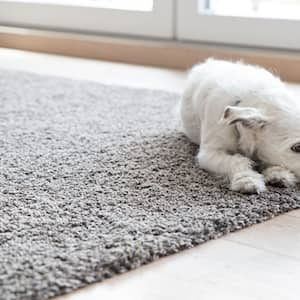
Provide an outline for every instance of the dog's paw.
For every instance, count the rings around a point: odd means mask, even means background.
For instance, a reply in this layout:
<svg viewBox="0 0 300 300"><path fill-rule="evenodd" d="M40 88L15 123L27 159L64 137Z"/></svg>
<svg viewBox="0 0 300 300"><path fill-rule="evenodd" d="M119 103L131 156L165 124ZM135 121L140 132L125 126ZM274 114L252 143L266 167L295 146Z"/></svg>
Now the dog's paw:
<svg viewBox="0 0 300 300"><path fill-rule="evenodd" d="M280 187L291 187L296 185L297 181L297 179L295 175L290 171L289 170L279 166L273 166L275 167L270 167L264 170L263 174L265 178L265 182L268 184Z"/></svg>
<svg viewBox="0 0 300 300"><path fill-rule="evenodd" d="M231 181L231 190L243 193L251 194L254 193L260 194L259 193L266 191L266 188L263 176L260 174L256 172L252 171L248 171L246 172L242 172L234 175Z"/></svg>

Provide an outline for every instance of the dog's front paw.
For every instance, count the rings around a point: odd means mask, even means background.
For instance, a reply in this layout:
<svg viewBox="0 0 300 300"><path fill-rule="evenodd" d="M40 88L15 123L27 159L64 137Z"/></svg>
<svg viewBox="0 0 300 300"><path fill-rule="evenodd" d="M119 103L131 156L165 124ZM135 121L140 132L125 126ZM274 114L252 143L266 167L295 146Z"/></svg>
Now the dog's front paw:
<svg viewBox="0 0 300 300"><path fill-rule="evenodd" d="M252 171L248 171L244 172L241 172L234 175L231 181L231 190L249 194L256 193L258 194L265 191L266 189L264 179L262 175L256 172Z"/></svg>
<svg viewBox="0 0 300 300"><path fill-rule="evenodd" d="M297 182L297 179L295 175L290 171L289 170L279 166L274 166L268 168L263 171L263 174L265 178L265 182L268 184L280 187L290 187L294 186Z"/></svg>

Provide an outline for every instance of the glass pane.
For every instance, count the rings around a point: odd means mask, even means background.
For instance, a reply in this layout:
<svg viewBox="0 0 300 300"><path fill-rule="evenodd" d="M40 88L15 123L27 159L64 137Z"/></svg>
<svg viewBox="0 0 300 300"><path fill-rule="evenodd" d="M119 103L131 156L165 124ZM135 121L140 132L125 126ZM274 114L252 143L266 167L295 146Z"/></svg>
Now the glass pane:
<svg viewBox="0 0 300 300"><path fill-rule="evenodd" d="M49 4L80 6L98 7L102 8L115 9L123 10L140 11L153 11L153 0L32 0L28 1L24 0L18 0L16 1L23 2L28 2L33 3L35 2L40 4L45 3ZM14 2L17 0L4 0L7 2L14 1Z"/></svg>
<svg viewBox="0 0 300 300"><path fill-rule="evenodd" d="M232 16L255 17L267 18L292 19L300 19L300 0L198 0L199 13L203 13L219 15Z"/></svg>

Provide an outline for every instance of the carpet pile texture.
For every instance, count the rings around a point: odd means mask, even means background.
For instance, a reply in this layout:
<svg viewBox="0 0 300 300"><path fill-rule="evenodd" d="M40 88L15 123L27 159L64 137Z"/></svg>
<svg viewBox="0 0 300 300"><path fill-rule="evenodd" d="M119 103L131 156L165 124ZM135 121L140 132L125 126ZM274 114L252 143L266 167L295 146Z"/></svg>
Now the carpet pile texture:
<svg viewBox="0 0 300 300"><path fill-rule="evenodd" d="M250 225L264 221L284 212L300 207L298 190L274 188L260 195L244 195L228 191L227 183L197 168L194 157L198 148L189 142L176 128L176 120L171 112L179 99L179 95L160 91L101 85L97 83L42 76L26 73L1 70L0 75L0 299L12 300L47 299L138 267L164 256L169 255Z"/></svg>

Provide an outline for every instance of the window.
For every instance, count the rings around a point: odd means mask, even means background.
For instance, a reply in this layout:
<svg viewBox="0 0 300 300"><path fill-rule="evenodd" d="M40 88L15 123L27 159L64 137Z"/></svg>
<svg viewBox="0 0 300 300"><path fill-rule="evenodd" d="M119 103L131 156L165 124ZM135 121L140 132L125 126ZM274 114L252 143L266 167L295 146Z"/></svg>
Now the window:
<svg viewBox="0 0 300 300"><path fill-rule="evenodd" d="M185 41L198 41L228 44L300 50L300 0L0 0L0 24L57 30L123 35L160 38L169 40L174 39Z"/></svg>
<svg viewBox="0 0 300 300"><path fill-rule="evenodd" d="M134 11L152 11L153 9L153 0L125 0L121 1L117 0L48 0L48 4L49 3L65 5L81 6L98 7L109 9L125 10ZM46 3L47 1L43 1L43 3ZM39 2L41 1L37 1L35 2Z"/></svg>
<svg viewBox="0 0 300 300"><path fill-rule="evenodd" d="M288 19L300 19L300 0L224 0L198 0L198 10L199 14L204 13L217 15L230 16L239 16L246 17L265 18Z"/></svg>
<svg viewBox="0 0 300 300"><path fill-rule="evenodd" d="M276 48L300 49L300 40L299 36L300 28L300 0L178 0L178 6L177 10L178 14L177 34L179 39L184 40L202 41L209 42L229 44L235 44L251 46L260 46Z"/></svg>
<svg viewBox="0 0 300 300"><path fill-rule="evenodd" d="M86 32L118 34L124 34L150 37L169 38L173 37L173 0L71 0L0 0L0 23L6 25L23 26L27 27Z"/></svg>

